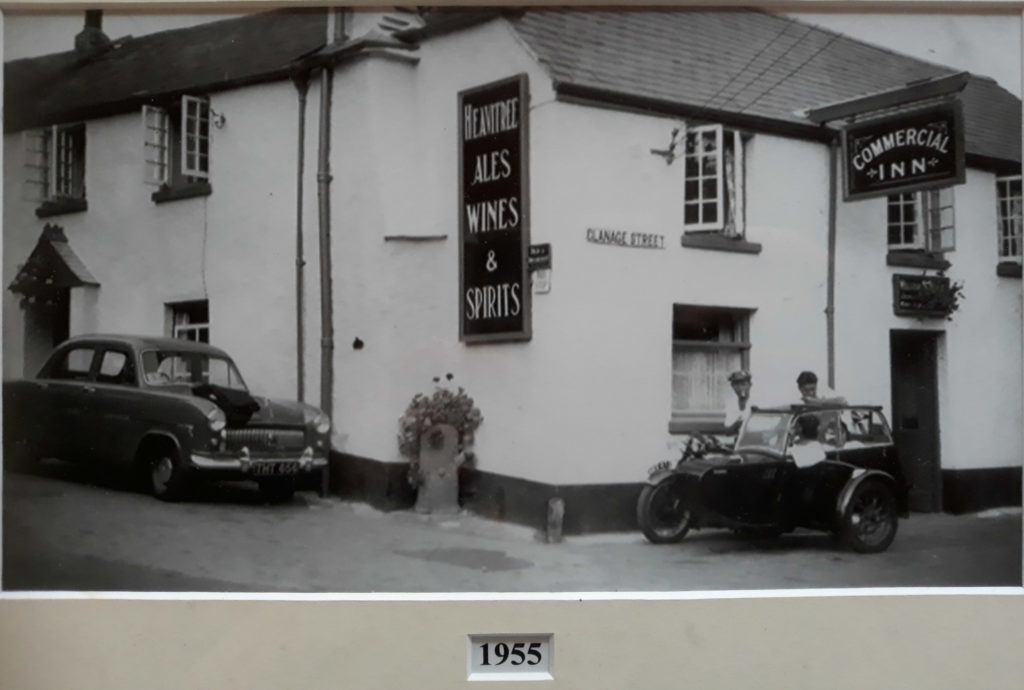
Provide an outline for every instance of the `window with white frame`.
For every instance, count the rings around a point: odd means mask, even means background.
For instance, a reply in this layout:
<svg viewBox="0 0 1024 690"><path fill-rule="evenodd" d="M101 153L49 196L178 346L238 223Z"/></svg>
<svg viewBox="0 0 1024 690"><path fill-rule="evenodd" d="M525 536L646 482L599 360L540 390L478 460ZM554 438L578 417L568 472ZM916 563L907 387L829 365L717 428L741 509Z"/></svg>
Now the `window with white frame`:
<svg viewBox="0 0 1024 690"><path fill-rule="evenodd" d="M915 250L931 252L943 252L952 251L955 247L955 226L953 188L943 188L888 196L887 221L887 241L890 250Z"/></svg>
<svg viewBox="0 0 1024 690"><path fill-rule="evenodd" d="M147 184L172 187L210 179L210 108L208 99L185 95L172 107L144 105L142 112L144 139L144 179Z"/></svg>
<svg viewBox="0 0 1024 690"><path fill-rule="evenodd" d="M24 135L25 149L25 196L27 200L43 202L85 198L85 123L53 125L43 129L26 131Z"/></svg>
<svg viewBox="0 0 1024 690"><path fill-rule="evenodd" d="M749 310L675 304L673 308L672 338L672 423L674 430L682 431L713 426L723 423L728 395L733 395L727 379L729 372L749 368Z"/></svg>
<svg viewBox="0 0 1024 690"><path fill-rule="evenodd" d="M730 237L742 237L744 233L744 176L743 138L739 132L727 129L719 124L687 128L685 136L684 169L684 229L688 231L718 232Z"/></svg>
<svg viewBox="0 0 1024 690"><path fill-rule="evenodd" d="M1020 175L997 177L998 251L998 258L1020 261L1022 256L1022 179Z"/></svg>
<svg viewBox="0 0 1024 690"><path fill-rule="evenodd" d="M168 305L171 317L171 330L170 334L173 338L205 343L209 343L209 306L207 300L195 300L193 301L173 303Z"/></svg>

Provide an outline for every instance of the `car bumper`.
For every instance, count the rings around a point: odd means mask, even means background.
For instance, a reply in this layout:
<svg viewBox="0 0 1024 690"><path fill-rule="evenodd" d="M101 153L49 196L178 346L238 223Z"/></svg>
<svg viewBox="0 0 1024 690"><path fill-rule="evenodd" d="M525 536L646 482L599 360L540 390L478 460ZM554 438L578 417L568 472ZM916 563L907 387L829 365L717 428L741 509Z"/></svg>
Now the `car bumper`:
<svg viewBox="0 0 1024 690"><path fill-rule="evenodd" d="M246 455L208 455L195 453L191 454L191 465L194 470L213 473L226 472L248 475L262 475L267 473L260 470L285 465L289 465L294 463L297 473L304 473L327 467L328 461L325 456L315 456L309 447L300 454L292 455L280 455L269 457L253 457Z"/></svg>

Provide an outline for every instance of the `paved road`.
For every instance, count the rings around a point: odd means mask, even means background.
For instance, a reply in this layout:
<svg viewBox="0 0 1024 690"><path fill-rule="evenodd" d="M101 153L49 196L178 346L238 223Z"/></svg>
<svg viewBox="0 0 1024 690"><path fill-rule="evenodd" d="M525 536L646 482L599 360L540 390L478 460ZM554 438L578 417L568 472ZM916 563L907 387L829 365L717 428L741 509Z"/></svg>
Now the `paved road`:
<svg viewBox="0 0 1024 690"><path fill-rule="evenodd" d="M722 531L698 532L677 545L649 546L638 532L570 537L556 546L544 543L528 528L487 521L465 514L449 518L422 516L409 512L380 513L364 505L300 494L287 505L261 505L255 488L228 483L211 486L189 503L166 504L132 491L114 480L99 478L67 465L48 465L38 475L3 474L3 585L6 590L348 592L448 592L663 591L741 589L934 586L1017 586L1021 585L1022 541L1020 509L965 516L916 514L902 523L894 545L884 554L865 556L842 550L826 535L799 531L776 540L749 541Z"/></svg>

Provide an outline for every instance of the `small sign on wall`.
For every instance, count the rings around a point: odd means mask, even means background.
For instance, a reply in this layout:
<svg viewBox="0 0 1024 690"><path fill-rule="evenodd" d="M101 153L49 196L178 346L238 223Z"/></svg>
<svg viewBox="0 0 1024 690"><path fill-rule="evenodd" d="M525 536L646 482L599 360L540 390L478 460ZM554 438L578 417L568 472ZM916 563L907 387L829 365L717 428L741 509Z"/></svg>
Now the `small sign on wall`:
<svg viewBox="0 0 1024 690"><path fill-rule="evenodd" d="M531 312L527 250L529 243L528 163L528 75L522 74L458 93L460 215L460 340L467 343L527 340L531 337Z"/></svg>
<svg viewBox="0 0 1024 690"><path fill-rule="evenodd" d="M964 183L965 178L965 152L962 107L958 101L850 125L843 129L842 138L845 186L845 200L849 201Z"/></svg>

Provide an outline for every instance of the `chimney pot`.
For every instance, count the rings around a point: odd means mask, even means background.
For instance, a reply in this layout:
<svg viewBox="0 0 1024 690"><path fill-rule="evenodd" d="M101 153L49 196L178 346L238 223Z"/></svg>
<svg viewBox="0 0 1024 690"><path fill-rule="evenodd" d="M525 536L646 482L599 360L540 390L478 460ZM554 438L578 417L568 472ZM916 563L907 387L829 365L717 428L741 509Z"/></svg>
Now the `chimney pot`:
<svg viewBox="0 0 1024 690"><path fill-rule="evenodd" d="M102 32L102 10L86 10L84 26L81 32L75 36L75 51L85 58L91 57L101 52L111 44L110 39Z"/></svg>

